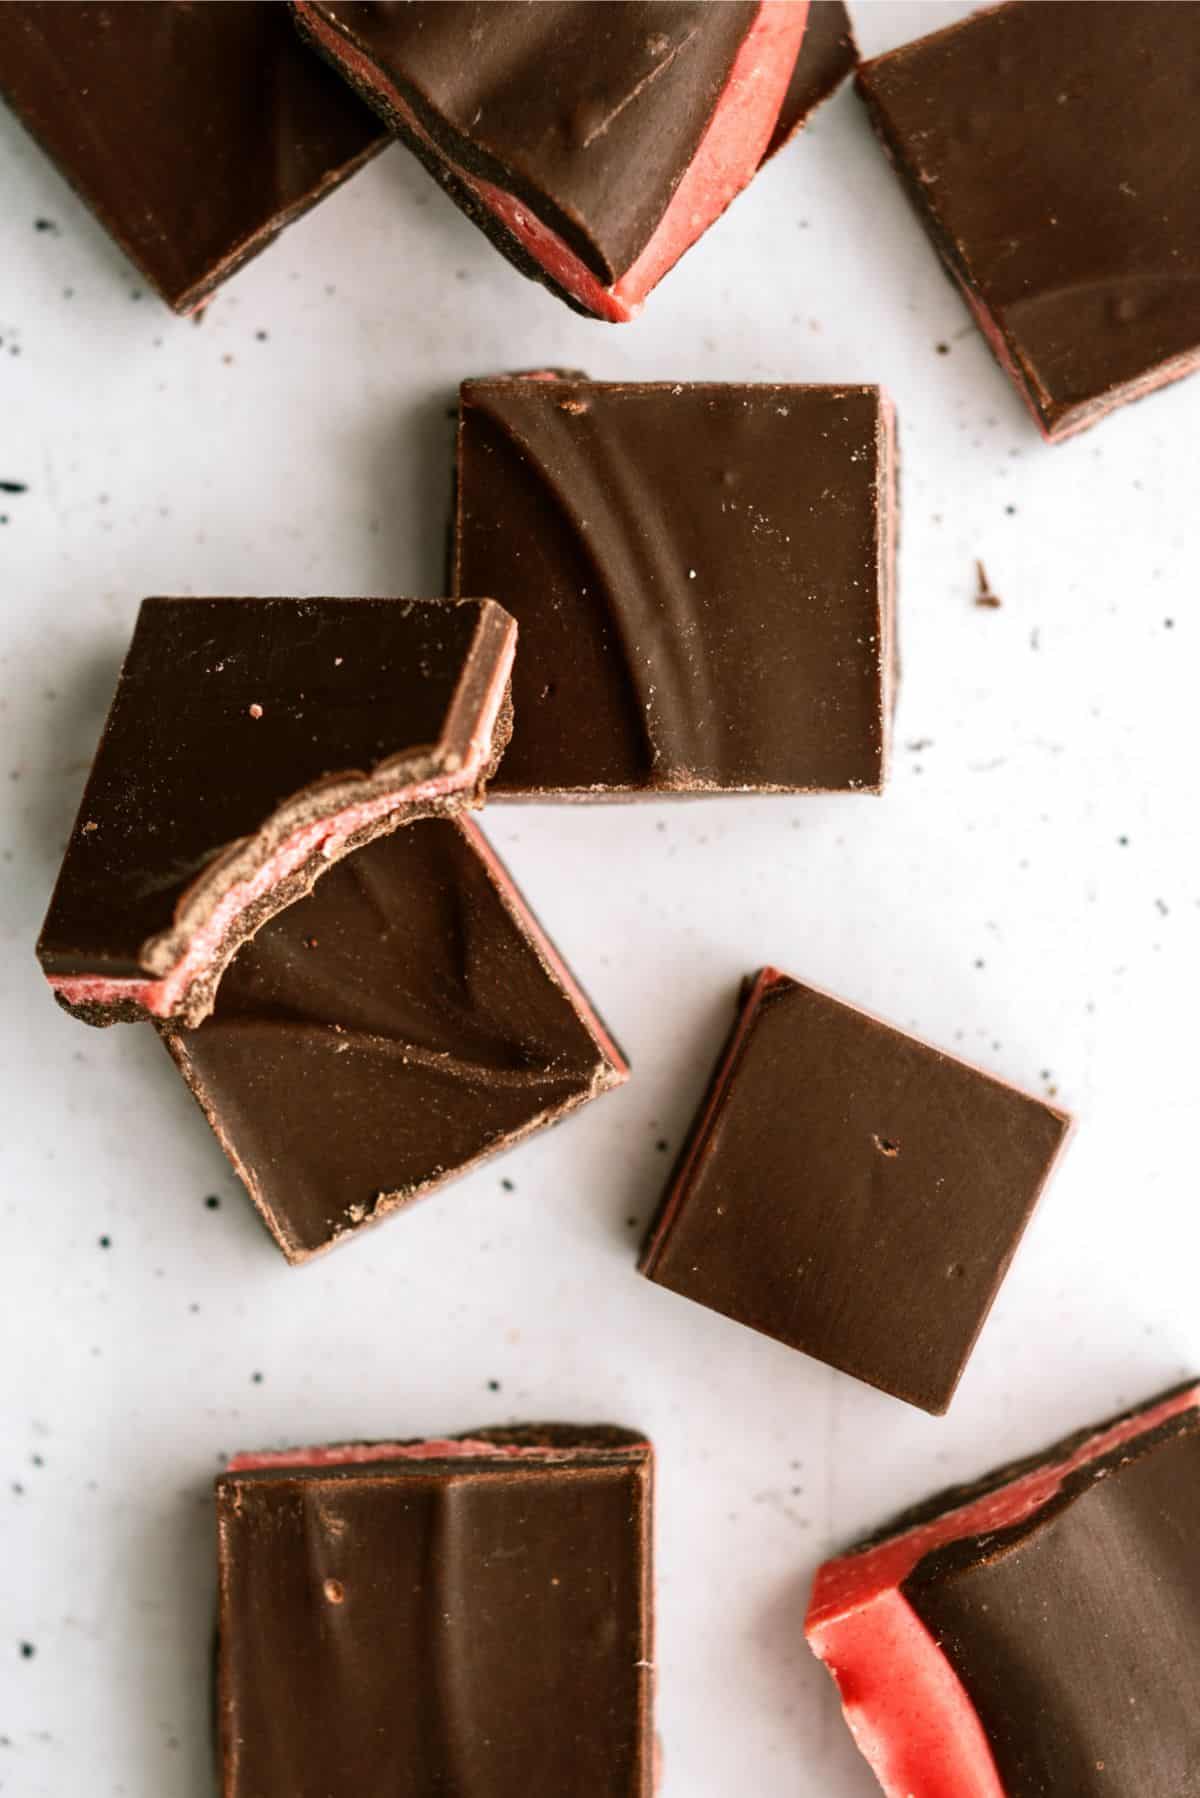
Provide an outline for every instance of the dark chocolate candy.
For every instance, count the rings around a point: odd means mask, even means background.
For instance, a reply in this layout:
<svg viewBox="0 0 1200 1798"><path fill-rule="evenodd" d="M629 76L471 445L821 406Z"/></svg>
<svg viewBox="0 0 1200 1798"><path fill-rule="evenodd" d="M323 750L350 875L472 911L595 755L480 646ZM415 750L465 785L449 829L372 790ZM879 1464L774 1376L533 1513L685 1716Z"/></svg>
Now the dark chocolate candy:
<svg viewBox="0 0 1200 1798"><path fill-rule="evenodd" d="M193 309L224 279L391 139L377 119L298 43L285 7L273 0L206 0L201 4L124 1L118 4L37 3L9 0L0 6L0 92L145 277L179 312Z"/></svg>
<svg viewBox="0 0 1200 1798"><path fill-rule="evenodd" d="M472 1798L652 1798L652 1449L640 1436L610 1427L531 1426L444 1441L365 1445L238 1458L216 1486L219 1562L218 1716L224 1798L428 1798L470 1794Z"/></svg>
<svg viewBox="0 0 1200 1798"><path fill-rule="evenodd" d="M997 357L1016 383L1047 437L1058 440L1093 423L1114 407L1195 370L1200 364L1200 12L1195 4L1013 0L864 65L858 79L875 125L953 278L960 284Z"/></svg>
<svg viewBox="0 0 1200 1798"><path fill-rule="evenodd" d="M767 153L769 158L787 144L819 106L832 95L857 65L858 50L849 15L841 0L811 0L805 32Z"/></svg>
<svg viewBox="0 0 1200 1798"><path fill-rule="evenodd" d="M349 856L241 949L223 977L212 1014L196 1031L166 1029L164 1039L271 1232L290 1261L300 1261L445 1182L482 1158L555 1121L627 1078L626 1064L472 820L422 820Z"/></svg>
<svg viewBox="0 0 1200 1798"><path fill-rule="evenodd" d="M510 729L508 683L515 642L514 621L491 600L156 599L144 601L38 946L39 959L62 1004L91 1023L151 1015L200 1022L226 962L262 922L305 891L339 856L412 817L477 805Z"/></svg>
<svg viewBox="0 0 1200 1798"><path fill-rule="evenodd" d="M1070 1124L1065 1114L842 1003L767 968L751 984L644 1248L641 1269L652 1280L931 1412L945 1412Z"/></svg>
<svg viewBox="0 0 1200 1798"><path fill-rule="evenodd" d="M402 0L394 5L355 0L295 0L300 27L403 138L459 204L522 271L543 280L578 309L615 321L634 316L646 294L753 175L770 142L801 46L807 9L802 0L730 0L718 6L699 0L522 0Z"/></svg>
<svg viewBox="0 0 1200 1798"><path fill-rule="evenodd" d="M809 1643L838 1679L848 1722L885 1790L923 1798L1099 1798L1136 1793L1138 1798L1186 1798L1200 1776L1200 1721L1196 1668L1200 1666L1200 1388L1190 1383L972 1486L945 1493L818 1571L806 1626Z"/></svg>
<svg viewBox="0 0 1200 1798"><path fill-rule="evenodd" d="M521 378L466 381L461 391L454 583L460 593L481 577L519 620L522 647L513 676L517 726L493 793L514 797L602 798L731 791L879 790L884 782L892 683L894 486L891 407L878 389L759 385L608 384Z"/></svg>

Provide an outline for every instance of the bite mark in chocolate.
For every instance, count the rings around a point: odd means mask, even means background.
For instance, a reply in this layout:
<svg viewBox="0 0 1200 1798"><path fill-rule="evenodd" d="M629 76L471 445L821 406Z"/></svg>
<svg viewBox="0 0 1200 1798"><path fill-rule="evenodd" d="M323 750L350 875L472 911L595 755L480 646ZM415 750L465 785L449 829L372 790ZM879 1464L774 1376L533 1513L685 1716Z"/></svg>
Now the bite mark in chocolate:
<svg viewBox="0 0 1200 1798"><path fill-rule="evenodd" d="M889 1798L1104 1798L1135 1791L1139 1798L1177 1798L1190 1791L1200 1759L1200 1724L1193 1673L1200 1660L1200 1387L1190 1383L982 1481L944 1493L818 1571L805 1628L810 1645L836 1679L850 1730Z"/></svg>
<svg viewBox="0 0 1200 1798"><path fill-rule="evenodd" d="M1061 0L1010 0L864 65L857 77L873 123L937 249L1000 363L1014 381L1046 437L1055 442L1095 423L1108 411L1200 368L1200 122L1196 84L1200 45L1200 11L1190 4L1096 0L1084 7Z"/></svg>
<svg viewBox="0 0 1200 1798"><path fill-rule="evenodd" d="M945 1412L1070 1125L1066 1114L769 967L747 984L740 1012L642 1249L641 1272L659 1284L933 1413Z"/></svg>
<svg viewBox="0 0 1200 1798"><path fill-rule="evenodd" d="M653 1786L652 1449L635 1433L606 1426L535 1425L425 1442L362 1444L236 1458L216 1486L219 1569L218 1715L224 1798L353 1798L384 1789L405 1798L469 1790L474 1798L526 1798L531 1792L587 1794L587 1798L651 1798Z"/></svg>
<svg viewBox="0 0 1200 1798"><path fill-rule="evenodd" d="M345 858L312 892L269 922L229 965L212 1014L197 1030L166 1030L163 1038L273 1236L291 1262L303 1261L572 1111L627 1078L626 1062L472 820L424 819Z"/></svg>
<svg viewBox="0 0 1200 1798"><path fill-rule="evenodd" d="M453 586L464 593L481 577L520 622L521 650L514 673L515 733L492 791L498 797L585 799L724 792L879 791L884 781L895 675L894 618L895 457L892 408L879 389L731 384L624 384L514 377L465 382L461 390Z"/></svg>
<svg viewBox="0 0 1200 1798"><path fill-rule="evenodd" d="M61 1003L88 1022L177 1017L193 1024L207 1014L220 973L237 950L267 919L305 892L345 853L415 817L478 805L511 727L508 687L515 642L514 621L494 602L310 599L148 599L142 607L38 945L39 960Z"/></svg>

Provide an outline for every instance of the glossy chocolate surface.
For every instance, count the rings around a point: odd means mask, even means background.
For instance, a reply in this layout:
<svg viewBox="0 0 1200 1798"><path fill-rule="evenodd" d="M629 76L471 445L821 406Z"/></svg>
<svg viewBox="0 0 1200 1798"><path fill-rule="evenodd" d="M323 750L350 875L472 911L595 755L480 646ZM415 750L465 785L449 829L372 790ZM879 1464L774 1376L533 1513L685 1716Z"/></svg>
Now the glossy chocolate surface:
<svg viewBox="0 0 1200 1798"><path fill-rule="evenodd" d="M876 126L948 267L999 337L997 348L1049 435L1063 435L1093 421L1113 405L1191 369L1200 349L1200 7L1168 0L1133 5L1117 0L1014 0L864 65L858 78Z"/></svg>
<svg viewBox="0 0 1200 1798"><path fill-rule="evenodd" d="M412 4L405 0L330 0L310 8L397 89L440 149L462 167L526 201L572 248L603 282L612 282L632 265L654 232L708 125L739 48L760 10L756 3L709 4L707 0L451 0Z"/></svg>
<svg viewBox="0 0 1200 1798"><path fill-rule="evenodd" d="M290 1259L301 1260L454 1176L469 1164L548 1124L626 1078L625 1062L551 948L476 826L466 819L425 819L350 855L242 948L223 976L212 1015L196 1031L166 1031L164 1039L274 1236Z"/></svg>
<svg viewBox="0 0 1200 1798"><path fill-rule="evenodd" d="M816 108L832 95L857 65L858 52L848 11L840 0L811 0L804 36L767 155L772 156L801 129Z"/></svg>
<svg viewBox="0 0 1200 1798"><path fill-rule="evenodd" d="M1062 1113L849 1006L768 969L751 985L643 1251L642 1271L654 1281L931 1412L945 1411L1070 1124Z"/></svg>
<svg viewBox="0 0 1200 1798"><path fill-rule="evenodd" d="M923 1559L903 1587L905 1597L933 1634L966 1689L984 1728L1007 1798L1109 1798L1116 1793L1148 1798L1187 1798L1200 1780L1200 1707L1196 1696L1200 1658L1200 1410L1194 1408L1069 1477L1060 1495L1014 1528L954 1544Z"/></svg>
<svg viewBox="0 0 1200 1798"><path fill-rule="evenodd" d="M891 690L893 483L890 408L878 389L755 385L606 384L506 377L465 382L461 392L454 586L465 593L481 578L518 620L521 646L513 679L517 726L493 791L506 796L626 797L650 794L777 790L877 790L884 781Z"/></svg>
<svg viewBox="0 0 1200 1798"><path fill-rule="evenodd" d="M468 1444L411 1445L403 1458L341 1467L279 1468L226 1474L216 1482L220 1591L219 1715L223 1798L434 1798L526 1798L535 1793L597 1798L652 1798L651 1448L630 1431L530 1427L521 1431L481 1432Z"/></svg>
<svg viewBox="0 0 1200 1798"><path fill-rule="evenodd" d="M174 308L186 311L204 299L216 284L390 140L380 122L298 40L286 7L271 0L157 0L99 4L6 2L0 6L0 92L142 273Z"/></svg>
<svg viewBox="0 0 1200 1798"><path fill-rule="evenodd" d="M236 876L265 865L310 825L342 818L343 836L322 840L288 877L279 879L212 952L217 963L258 923L307 887L341 852L415 814L480 802L484 780L504 742L508 723L501 699L514 640L511 619L490 601L152 598L143 603L42 932L38 953L47 975L122 976L165 972L206 925ZM366 825L357 821L367 804L384 809Z"/></svg>

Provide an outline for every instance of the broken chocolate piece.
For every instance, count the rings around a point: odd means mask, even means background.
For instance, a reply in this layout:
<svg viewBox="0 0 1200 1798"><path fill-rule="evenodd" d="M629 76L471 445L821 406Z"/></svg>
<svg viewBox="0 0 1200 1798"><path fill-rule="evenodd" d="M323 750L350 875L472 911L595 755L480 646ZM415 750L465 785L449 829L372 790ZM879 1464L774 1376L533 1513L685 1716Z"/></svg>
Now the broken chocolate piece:
<svg viewBox="0 0 1200 1798"><path fill-rule="evenodd" d="M878 389L732 384L614 384L518 378L467 381L461 389L454 587L464 593L481 577L519 621L522 648L514 674L515 734L493 792L508 797L602 798L715 792L879 790L884 782L892 695L894 472L891 406Z"/></svg>
<svg viewBox="0 0 1200 1798"><path fill-rule="evenodd" d="M841 0L811 0L804 35L767 153L770 158L787 144L806 123L816 109L837 90L857 65L858 51L849 15Z"/></svg>
<svg viewBox="0 0 1200 1798"><path fill-rule="evenodd" d="M300 28L411 148L456 202L521 271L543 281L578 310L616 323L635 316L648 293L751 179L771 141L803 41L807 0L733 0L718 6L699 0L488 0L410 0L404 4L373 4L355 0L293 0Z"/></svg>
<svg viewBox="0 0 1200 1798"><path fill-rule="evenodd" d="M835 1676L850 1729L889 1798L1105 1798L1127 1793L1143 1798L1179 1798L1193 1789L1200 1762L1200 1715L1194 1673L1200 1662L1200 1387L1191 1383L971 1487L950 1491L818 1571L806 1624L808 1642Z"/></svg>
<svg viewBox="0 0 1200 1798"><path fill-rule="evenodd" d="M1112 409L1200 368L1200 108L1197 101L1200 9L1190 4L1011 0L864 65L858 79L875 127L953 279L958 283L999 361L1016 384L1047 438L1058 441L1098 421Z"/></svg>
<svg viewBox="0 0 1200 1798"><path fill-rule="evenodd" d="M165 1029L163 1038L271 1232L289 1260L300 1262L558 1119L627 1078L627 1065L474 822L464 818L422 820L348 857L241 949L221 980L213 1013L196 1031Z"/></svg>
<svg viewBox="0 0 1200 1798"><path fill-rule="evenodd" d="M341 855L412 818L478 804L509 730L508 683L515 643L513 619L491 601L152 598L144 601L39 942L38 957L61 1003L88 1022L174 1016L194 1025L206 1014L222 971L238 948L264 921L307 890Z"/></svg>
<svg viewBox="0 0 1200 1798"><path fill-rule="evenodd" d="M769 967L748 984L742 1007L643 1250L641 1270L649 1279L933 1413L945 1412L1069 1127L1066 1114Z"/></svg>
<svg viewBox="0 0 1200 1798"><path fill-rule="evenodd" d="M286 9L274 0L205 0L204 4L153 3L87 4L58 0L45 4L11 0L0 6L0 92L143 275L178 312L201 305L217 285L391 140L377 119L299 44Z"/></svg>
<svg viewBox="0 0 1200 1798"><path fill-rule="evenodd" d="M219 1575L218 1721L224 1798L358 1798L385 1791L400 1798L471 1792L472 1798L526 1798L533 1793L596 1798L651 1798L653 1787L652 1448L635 1433L615 1428L546 1425L423 1442L368 1444L237 1457L216 1485Z"/></svg>

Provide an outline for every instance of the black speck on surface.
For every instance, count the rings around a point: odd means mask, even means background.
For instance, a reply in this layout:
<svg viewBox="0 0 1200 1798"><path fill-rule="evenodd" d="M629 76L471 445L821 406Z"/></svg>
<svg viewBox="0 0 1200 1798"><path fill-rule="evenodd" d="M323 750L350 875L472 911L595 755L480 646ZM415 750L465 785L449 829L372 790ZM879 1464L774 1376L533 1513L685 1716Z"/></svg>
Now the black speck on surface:
<svg viewBox="0 0 1200 1798"><path fill-rule="evenodd" d="M973 965L978 971L982 969L986 966L984 959L980 958L976 958Z"/></svg>
<svg viewBox="0 0 1200 1798"><path fill-rule="evenodd" d="M35 232L58 234L60 229L57 223L51 219L44 217L37 217L33 222Z"/></svg>
<svg viewBox="0 0 1200 1798"><path fill-rule="evenodd" d="M1119 835L1117 839L1118 846L1125 847L1129 846L1130 840L1127 835Z"/></svg>
<svg viewBox="0 0 1200 1798"><path fill-rule="evenodd" d="M632 1216L628 1216L625 1221L627 1227L631 1229L637 1228L639 1223L639 1218Z"/></svg>
<svg viewBox="0 0 1200 1798"><path fill-rule="evenodd" d="M69 300L73 298L75 291L73 287L67 286L62 291L62 298Z"/></svg>
<svg viewBox="0 0 1200 1798"><path fill-rule="evenodd" d="M1013 504L1008 504L1004 507L1006 515L1012 516L1016 514L1018 508Z"/></svg>
<svg viewBox="0 0 1200 1798"><path fill-rule="evenodd" d="M669 1146L667 1139L660 1138L655 1144L657 1152L662 1153L668 1152Z"/></svg>
<svg viewBox="0 0 1200 1798"><path fill-rule="evenodd" d="M38 1453L31 1454L31 1465L40 1468L45 1466L44 1458Z"/></svg>
<svg viewBox="0 0 1200 1798"><path fill-rule="evenodd" d="M131 300L135 302L140 301L143 297L143 290L139 289L133 289L130 293Z"/></svg>
<svg viewBox="0 0 1200 1798"><path fill-rule="evenodd" d="M501 1389L501 1382L496 1379L489 1379L487 1383L488 1390L492 1392L499 1392Z"/></svg>
<svg viewBox="0 0 1200 1798"><path fill-rule="evenodd" d="M7 514L0 514L0 525L8 525L9 519Z"/></svg>
<svg viewBox="0 0 1200 1798"><path fill-rule="evenodd" d="M25 1492L25 1488L21 1482L14 1480L11 1484L11 1490L14 1495L19 1496L23 1496Z"/></svg>
<svg viewBox="0 0 1200 1798"><path fill-rule="evenodd" d="M949 343L942 341L937 343L936 348L937 354L944 356L949 355L951 351L951 347Z"/></svg>
<svg viewBox="0 0 1200 1798"><path fill-rule="evenodd" d="M1165 916L1169 915L1169 908L1165 901L1161 898L1156 898L1154 903L1160 915Z"/></svg>
<svg viewBox="0 0 1200 1798"><path fill-rule="evenodd" d="M255 332L256 341L263 342L268 341L268 331L261 329Z"/></svg>
<svg viewBox="0 0 1200 1798"><path fill-rule="evenodd" d="M21 494L28 491L27 483L9 480L0 480L0 492L11 494Z"/></svg>
<svg viewBox="0 0 1200 1798"><path fill-rule="evenodd" d="M510 1192L515 1191L515 1183L509 1178L506 1177L501 1179L501 1185L503 1190Z"/></svg>
<svg viewBox="0 0 1200 1798"><path fill-rule="evenodd" d="M1174 628L1174 618L1166 618L1164 621L1164 628L1170 630Z"/></svg>
<svg viewBox="0 0 1200 1798"><path fill-rule="evenodd" d="M252 1383L259 1384L263 1383L264 1377L261 1371L254 1371L251 1376Z"/></svg>
<svg viewBox="0 0 1200 1798"><path fill-rule="evenodd" d="M104 1234L99 1237L98 1242L99 1247L104 1251L112 1247L112 1240L109 1235Z"/></svg>
<svg viewBox="0 0 1200 1798"><path fill-rule="evenodd" d="M36 1650L34 1643L26 1641L22 1641L19 1645L19 1650L20 1654L23 1659L31 1659L35 1656Z"/></svg>
<svg viewBox="0 0 1200 1798"><path fill-rule="evenodd" d="M211 1210L216 1210L220 1208L221 1201L218 1195L210 1194L205 1197L204 1203L206 1207Z"/></svg>

